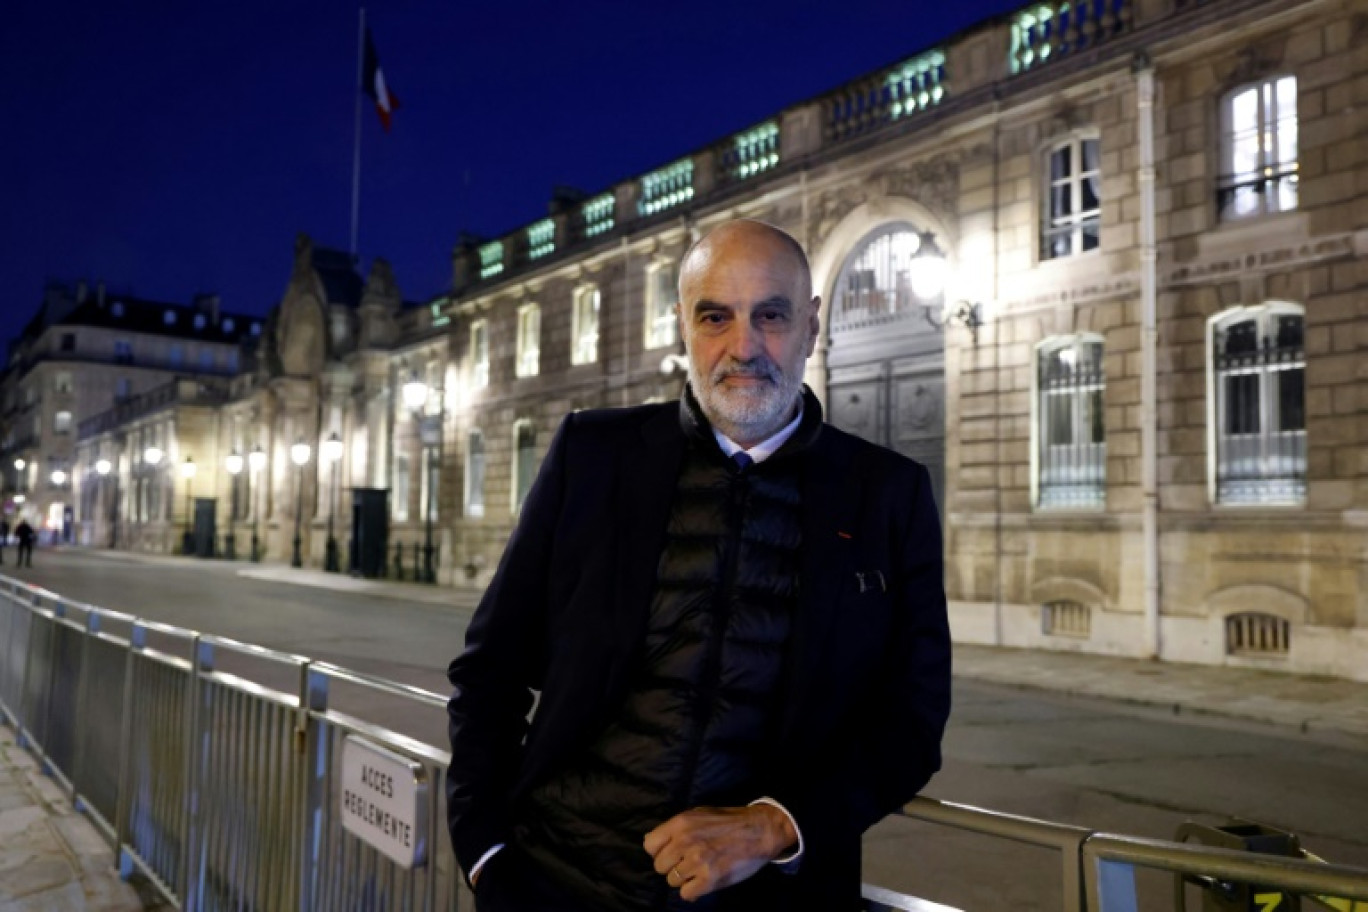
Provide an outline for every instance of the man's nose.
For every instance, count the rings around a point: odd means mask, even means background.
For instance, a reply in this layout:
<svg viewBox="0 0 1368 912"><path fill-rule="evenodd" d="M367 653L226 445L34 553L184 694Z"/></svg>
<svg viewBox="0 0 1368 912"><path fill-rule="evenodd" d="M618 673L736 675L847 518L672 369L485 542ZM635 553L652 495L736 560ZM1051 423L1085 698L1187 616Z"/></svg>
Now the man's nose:
<svg viewBox="0 0 1368 912"><path fill-rule="evenodd" d="M735 321L729 341L729 353L738 361L749 361L763 352L762 334L758 328L754 326L748 321Z"/></svg>

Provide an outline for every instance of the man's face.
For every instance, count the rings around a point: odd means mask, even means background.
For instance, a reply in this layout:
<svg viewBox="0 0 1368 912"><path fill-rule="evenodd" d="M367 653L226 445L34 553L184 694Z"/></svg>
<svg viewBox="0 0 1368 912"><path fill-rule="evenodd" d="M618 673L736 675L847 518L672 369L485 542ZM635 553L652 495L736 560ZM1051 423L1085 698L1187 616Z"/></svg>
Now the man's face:
<svg viewBox="0 0 1368 912"><path fill-rule="evenodd" d="M818 330L818 299L810 297L810 281L791 249L762 226L742 226L737 230L720 229L690 259L681 280L680 322L689 360L689 381L703 412L715 428L745 448L768 438L792 419L801 391L805 360L813 350Z"/></svg>

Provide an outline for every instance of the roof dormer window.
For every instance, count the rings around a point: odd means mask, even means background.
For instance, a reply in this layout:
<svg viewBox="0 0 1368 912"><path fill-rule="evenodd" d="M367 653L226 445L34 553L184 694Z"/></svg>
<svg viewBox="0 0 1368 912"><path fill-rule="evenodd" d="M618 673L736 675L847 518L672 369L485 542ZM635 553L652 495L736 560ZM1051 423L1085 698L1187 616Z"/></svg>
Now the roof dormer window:
<svg viewBox="0 0 1368 912"><path fill-rule="evenodd" d="M194 330L201 330L205 327L206 321L204 314L196 314L193 321Z"/></svg>
<svg viewBox="0 0 1368 912"><path fill-rule="evenodd" d="M123 302L119 301L114 301L111 306L111 312L114 317L124 317L125 309Z"/></svg>
<svg viewBox="0 0 1368 912"><path fill-rule="evenodd" d="M174 310L168 310L164 312L164 324L168 326L173 326L176 322L176 314Z"/></svg>
<svg viewBox="0 0 1368 912"><path fill-rule="evenodd" d="M235 323L234 319L230 317L225 317L221 324L223 332L228 333L234 332L235 328Z"/></svg>
<svg viewBox="0 0 1368 912"><path fill-rule="evenodd" d="M253 336L259 336L261 333L261 324L258 322L254 322L250 324L250 331Z"/></svg>

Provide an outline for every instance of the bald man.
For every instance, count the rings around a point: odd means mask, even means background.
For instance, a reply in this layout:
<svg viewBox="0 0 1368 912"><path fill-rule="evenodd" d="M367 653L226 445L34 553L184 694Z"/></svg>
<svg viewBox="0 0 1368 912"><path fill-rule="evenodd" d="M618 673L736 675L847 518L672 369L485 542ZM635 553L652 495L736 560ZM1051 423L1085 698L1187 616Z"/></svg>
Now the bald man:
<svg viewBox="0 0 1368 912"><path fill-rule="evenodd" d="M494 577L467 631L466 648L450 666L448 818L455 854L473 887L479 912L645 912L649 910L854 910L860 906L860 838L868 827L912 798L940 766L940 739L949 711L950 655L942 577L941 533L928 474L921 465L823 424L820 402L801 382L821 325L807 258L793 237L760 222L739 219L716 228L689 251L681 267L677 313L688 357L688 384L679 403L576 413L566 418L554 439Z"/></svg>

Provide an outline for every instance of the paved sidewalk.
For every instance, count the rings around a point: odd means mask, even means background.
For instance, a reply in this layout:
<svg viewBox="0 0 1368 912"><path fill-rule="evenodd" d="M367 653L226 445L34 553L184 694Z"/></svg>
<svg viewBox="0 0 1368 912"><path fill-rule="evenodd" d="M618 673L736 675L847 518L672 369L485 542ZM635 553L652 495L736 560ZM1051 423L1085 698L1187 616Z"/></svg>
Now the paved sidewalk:
<svg viewBox="0 0 1368 912"><path fill-rule="evenodd" d="M1368 739L1368 684L1337 678L1287 674L1256 669L1161 662L1085 654L959 645L954 650L955 676L998 684L1086 696L1294 727L1302 731L1332 732Z"/></svg>
<svg viewBox="0 0 1368 912"><path fill-rule="evenodd" d="M16 743L13 730L0 725L0 912L141 912L145 907L134 887L118 878L113 850L89 820L77 812L55 782L42 773L33 757Z"/></svg>

